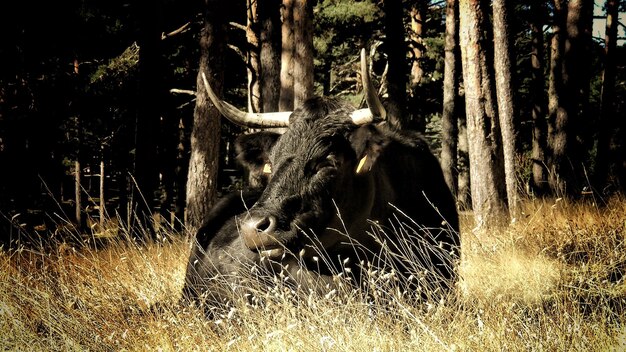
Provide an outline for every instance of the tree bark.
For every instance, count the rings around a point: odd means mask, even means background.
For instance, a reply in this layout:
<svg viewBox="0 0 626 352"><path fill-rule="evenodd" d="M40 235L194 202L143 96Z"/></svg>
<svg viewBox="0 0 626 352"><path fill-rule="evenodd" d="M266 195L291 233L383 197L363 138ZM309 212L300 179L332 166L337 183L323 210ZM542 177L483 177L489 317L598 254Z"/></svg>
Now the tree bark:
<svg viewBox="0 0 626 352"><path fill-rule="evenodd" d="M159 124L165 92L163 88L162 72L163 68L160 25L162 17L160 2L148 5L144 4L139 8L140 14L140 29L138 41L139 48L138 79L138 108L136 112L135 137L135 151L132 172L134 178L132 186L131 205L132 212L131 221L131 227L136 230L134 235L141 236L155 236L154 231L152 213L155 207L155 195L159 185L159 177L157 147Z"/></svg>
<svg viewBox="0 0 626 352"><path fill-rule="evenodd" d="M174 212L175 218L174 225L174 229L178 231L182 230L185 219L186 195L186 187L187 173L189 166L189 161L187 158L187 151L185 147L187 142L186 131L183 118L181 117L179 121L177 133L178 133L178 142L176 150L176 164L174 172L174 190L176 194L176 198L174 206Z"/></svg>
<svg viewBox="0 0 626 352"><path fill-rule="evenodd" d="M424 95L420 90L421 84L424 76L423 59L425 55L426 49L425 43L423 39L426 33L426 22L428 7L428 2L420 0L412 0L410 10L411 25L409 33L410 70L409 79L409 94L406 115L401 115L405 122L405 127L411 128L425 134L426 126L426 119L422 108L424 105Z"/></svg>
<svg viewBox="0 0 626 352"><path fill-rule="evenodd" d="M458 4L456 0L448 0L446 8L446 18L444 62L443 101L442 124L442 139L441 162L442 168L446 182L455 197L458 195L458 172L457 159L458 131L458 107L457 109L459 81L458 77L459 71L460 54L458 50Z"/></svg>
<svg viewBox="0 0 626 352"><path fill-rule="evenodd" d="M74 164L74 173L75 195L75 220L78 228L82 230L83 226L83 220L84 220L82 212L82 185L81 181L82 173L82 169L80 161L77 159Z"/></svg>
<svg viewBox="0 0 626 352"><path fill-rule="evenodd" d="M458 168L459 172L458 179L458 184L457 203L460 210L471 210L472 208L471 185L469 151L469 143L468 139L466 114L464 112L465 104L459 104L458 109L464 111L459 111L458 118Z"/></svg>
<svg viewBox="0 0 626 352"><path fill-rule="evenodd" d="M546 195L549 191L548 178L547 141L546 102L545 98L544 59L544 40L543 34L544 18L546 9L544 4L540 2L536 2L531 5L531 18L530 26L532 39L531 48L531 62L532 80L531 84L533 133L532 134L532 169L531 188L534 193L540 196Z"/></svg>
<svg viewBox="0 0 626 352"><path fill-rule="evenodd" d="M558 196L562 196L565 191L565 185L564 180L559 177L560 167L567 141L565 127L563 124L567 122L566 110L563 105L564 86L563 85L563 58L565 35L564 27L566 15L565 0L554 0L554 9L552 31L548 96L548 144L550 152L549 159L550 165L549 182L553 193Z"/></svg>
<svg viewBox="0 0 626 352"><path fill-rule="evenodd" d="M294 111L294 79L293 75L294 63L294 25L293 10L294 0L283 0L282 13L282 25L281 27L282 39L280 82L280 90L279 111Z"/></svg>
<svg viewBox="0 0 626 352"><path fill-rule="evenodd" d="M258 0L246 0L247 23L246 30L247 48L246 53L248 76L248 112L262 112L262 102L260 76L261 76L260 45L260 26L258 14Z"/></svg>
<svg viewBox="0 0 626 352"><path fill-rule="evenodd" d="M509 26L509 11L504 0L494 0L492 4L493 14L494 49L494 65L498 114L498 118L502 135L502 143L504 158L504 167L506 186L506 193L509 211L512 219L518 217L519 207L519 194L517 185L516 160L516 141L517 137L515 100L514 102L512 77L513 67L513 48Z"/></svg>
<svg viewBox="0 0 626 352"><path fill-rule="evenodd" d="M105 208L106 201L105 196L105 165L104 158L101 156L100 165L99 191L99 217L100 231L104 230L105 218L106 213Z"/></svg>
<svg viewBox="0 0 626 352"><path fill-rule="evenodd" d="M204 27L201 34L200 45L201 56L199 71L197 79L197 95L191 139L191 151L186 192L186 226L191 234L195 234L210 210L216 198L219 157L220 126L218 110L209 102L201 75L203 71L206 75L207 79L216 93L221 95L224 72L224 51L226 36L223 7L219 0L205 0L204 15Z"/></svg>
<svg viewBox="0 0 626 352"><path fill-rule="evenodd" d="M384 0L383 2L386 37L385 41L388 61L387 84L388 95L387 112L387 118L390 124L399 128L409 122L405 120L407 115L405 109L407 97L406 92L407 81L406 60L407 47L404 41L403 9L401 1L393 0Z"/></svg>
<svg viewBox="0 0 626 352"><path fill-rule="evenodd" d="M465 90L465 94L470 165L472 204L476 223L478 227L487 227L501 222L506 214L506 194L501 141L501 137L493 93L493 82L490 74L486 51L486 41L482 34L485 33L484 14L479 0L461 0L459 4L460 24L460 42Z"/></svg>
<svg viewBox="0 0 626 352"><path fill-rule="evenodd" d="M600 126L598 142L598 147L596 159L595 182L596 187L601 189L605 187L607 183L610 169L615 167L617 163L616 156L615 143L612 143L613 133L617 127L617 121L615 108L616 59L615 54L617 38L617 26L619 13L617 0L606 0L606 7L607 11L605 35L604 62L604 69L602 79Z"/></svg>
<svg viewBox="0 0 626 352"><path fill-rule="evenodd" d="M280 0L266 0L259 9L259 19L261 27L260 39L261 45L260 49L261 75L260 79L261 83L262 107L262 112L274 112L279 111L280 90L276 88L280 86L281 33L280 20Z"/></svg>
<svg viewBox="0 0 626 352"><path fill-rule="evenodd" d="M581 128L583 119L589 111L589 102L590 76L589 69L591 62L590 48L591 42L591 27L593 2L589 0L570 0L568 4L566 25L567 29L567 38L565 42L564 59L564 70L563 79L567 98L564 105L567 112L567 120L564 124L567 135L566 147L561 158L562 162L560 166L562 176L569 184L567 195L577 197L582 189L586 184L584 174L583 157L584 151L580 142L583 132Z"/></svg>
<svg viewBox="0 0 626 352"><path fill-rule="evenodd" d="M294 43L295 51L293 75L294 75L294 106L297 107L314 94L314 70L313 25L313 10L314 0L302 0L300 1L294 1L293 6L294 34Z"/></svg>
<svg viewBox="0 0 626 352"><path fill-rule="evenodd" d="M411 16L411 33L410 33L412 57L411 66L411 78L410 82L411 90L414 91L421 82L424 74L421 61L424 54L424 48L423 37L425 33L425 28L427 5L427 1L417 0L411 4L410 14ZM446 16L449 14L446 11Z"/></svg>
<svg viewBox="0 0 626 352"><path fill-rule="evenodd" d="M589 96L589 79L588 68L590 64L589 48L590 42L590 27L592 2L588 0L570 0L567 5L566 25L567 35L564 41L561 81L563 82L563 89L560 104L556 118L552 149L552 162L554 169L554 185L559 195L577 197L584 186L583 154L584 152L577 140L580 130L581 120L588 108Z"/></svg>

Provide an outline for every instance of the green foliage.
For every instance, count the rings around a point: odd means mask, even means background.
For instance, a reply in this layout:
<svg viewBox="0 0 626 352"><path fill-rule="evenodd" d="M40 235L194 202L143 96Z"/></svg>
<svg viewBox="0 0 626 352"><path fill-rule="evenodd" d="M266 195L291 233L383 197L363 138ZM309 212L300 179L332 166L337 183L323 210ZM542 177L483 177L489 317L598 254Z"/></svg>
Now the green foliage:
<svg viewBox="0 0 626 352"><path fill-rule="evenodd" d="M107 81L112 80L120 83L129 79L129 77L133 75L139 61L139 48L137 44L133 43L120 55L109 60L108 64L99 65L93 74L90 75L90 83L92 84L101 81Z"/></svg>
<svg viewBox="0 0 626 352"><path fill-rule="evenodd" d="M360 23L372 23L379 20L379 15L377 5L370 1L333 0L323 0L318 4L315 14L317 19L323 23L328 24L333 24L336 26L344 26L344 29L353 28L357 27Z"/></svg>
<svg viewBox="0 0 626 352"><path fill-rule="evenodd" d="M422 64L426 73L426 78L432 81L441 82L443 81L444 62L444 47L445 43L443 33L441 33L435 36L424 38L424 44L426 48L425 58L422 60Z"/></svg>
<svg viewBox="0 0 626 352"><path fill-rule="evenodd" d="M324 0L319 2L314 10L315 18L315 30L314 45L316 53L316 81L324 86L323 93L331 95L343 92L347 88L354 86L354 80L358 67L353 64L358 55L361 46L367 44L381 28L382 13L374 1ZM350 94L357 93L353 89Z"/></svg>

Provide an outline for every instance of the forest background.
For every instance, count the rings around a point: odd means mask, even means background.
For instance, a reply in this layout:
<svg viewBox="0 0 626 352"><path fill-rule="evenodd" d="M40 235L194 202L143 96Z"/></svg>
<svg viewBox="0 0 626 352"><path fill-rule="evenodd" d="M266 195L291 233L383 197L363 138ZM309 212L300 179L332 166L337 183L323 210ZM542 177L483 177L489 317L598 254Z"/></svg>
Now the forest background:
<svg viewBox="0 0 626 352"><path fill-rule="evenodd" d="M56 3L32 1L1 5L0 94L0 240L16 244L25 238L52 239L62 227L99 232L111 217L122 226L148 225L155 216L160 228L194 229L219 195L244 187L248 180L234 160L233 137L246 131L214 115L199 82L199 68L213 74L209 76L230 103L252 111L291 110L301 99L314 94L342 97L357 106L363 104L358 65L359 47L370 48L373 75L390 109L392 121L400 127L419 130L428 138L433 151L442 158L442 166L461 210L474 209L479 221L487 220L484 204L492 203L514 220L517 201L530 197L588 199L600 204L616 193L623 193L626 183L624 23L617 20L625 2L558 1L501 7L502 2L456 1L348 1L344 0L236 2L112 1L80 1ZM487 64L480 86L494 89L478 100L494 100L491 110L471 105L469 72L471 43L482 49L473 64ZM285 79L280 69L289 58L279 55L265 62L265 53L271 52L311 61L287 70L293 77L291 100L283 106ZM478 121L481 115L491 128L509 120L510 126L482 136L466 129L466 120ZM469 148L486 140L496 165L483 164ZM194 152L209 155L214 166L207 178L194 164ZM497 54L508 56L508 85L497 81ZM501 112L502 105L496 89L505 88L513 109ZM301 48L287 48L286 39L294 43L310 43L309 55L296 54ZM496 199L481 199L480 183L496 189ZM192 144L201 129L212 134L201 139L202 148ZM499 33L509 45L504 51L498 46ZM205 177L205 185L192 184L192 177ZM496 177L479 176L479 170L491 171ZM199 125L202 118L213 121L209 128ZM498 10L504 10L504 23L499 22Z"/></svg>

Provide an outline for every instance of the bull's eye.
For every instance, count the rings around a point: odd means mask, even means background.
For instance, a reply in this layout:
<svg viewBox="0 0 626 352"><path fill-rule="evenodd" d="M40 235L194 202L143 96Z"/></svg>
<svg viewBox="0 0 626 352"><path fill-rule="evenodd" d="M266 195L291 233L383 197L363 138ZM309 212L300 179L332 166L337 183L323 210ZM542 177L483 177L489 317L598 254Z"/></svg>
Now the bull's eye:
<svg viewBox="0 0 626 352"><path fill-rule="evenodd" d="M337 159L335 155L330 154L325 158L318 161L315 166L315 171L318 172L322 170L332 168L336 168L338 163Z"/></svg>

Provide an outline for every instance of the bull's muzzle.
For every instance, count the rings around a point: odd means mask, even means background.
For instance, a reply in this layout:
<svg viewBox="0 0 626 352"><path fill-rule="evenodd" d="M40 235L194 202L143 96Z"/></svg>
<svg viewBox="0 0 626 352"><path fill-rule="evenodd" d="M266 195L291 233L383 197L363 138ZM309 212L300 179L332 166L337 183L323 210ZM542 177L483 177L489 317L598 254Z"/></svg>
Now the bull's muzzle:
<svg viewBox="0 0 626 352"><path fill-rule="evenodd" d="M245 219L241 224L240 232L245 244L249 249L260 253L271 258L280 257L284 252L284 246L275 236L275 232L277 224L277 219L273 216L252 216Z"/></svg>

